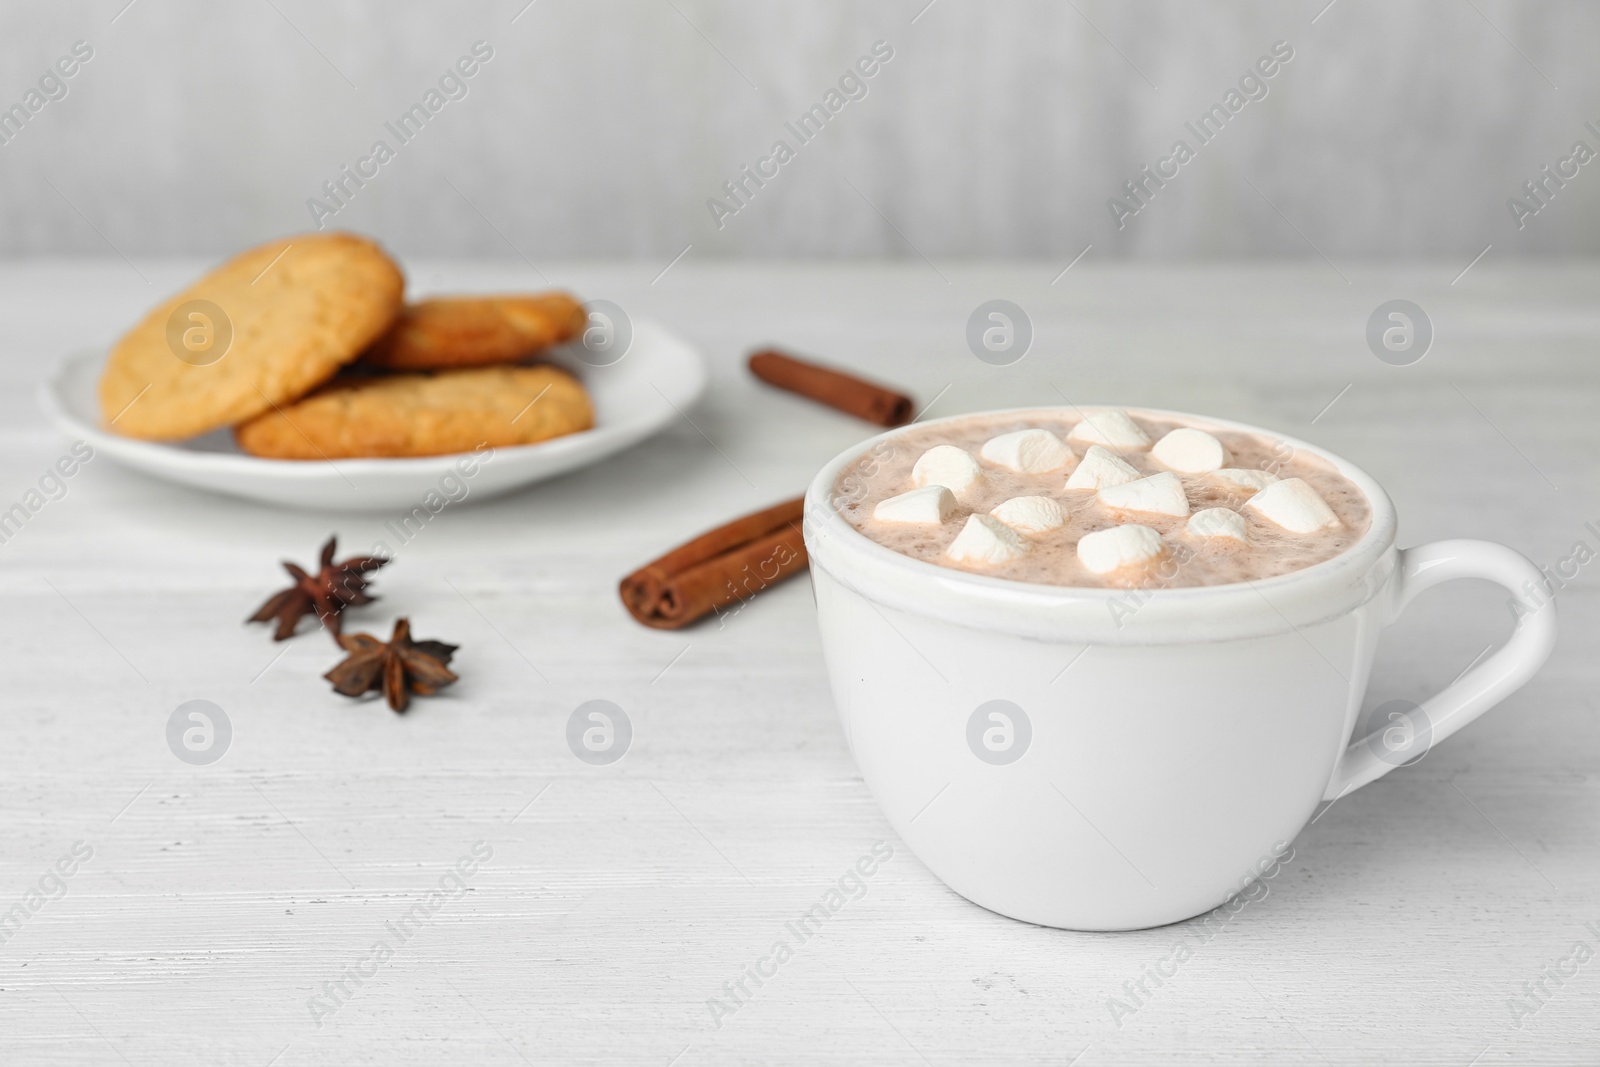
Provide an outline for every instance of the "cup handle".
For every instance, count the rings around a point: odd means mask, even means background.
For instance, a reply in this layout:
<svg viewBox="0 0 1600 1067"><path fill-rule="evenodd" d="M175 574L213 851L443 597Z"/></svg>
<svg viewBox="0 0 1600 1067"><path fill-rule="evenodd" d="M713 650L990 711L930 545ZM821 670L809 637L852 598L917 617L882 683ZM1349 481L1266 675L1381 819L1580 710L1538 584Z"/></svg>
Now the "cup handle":
<svg viewBox="0 0 1600 1067"><path fill-rule="evenodd" d="M1548 659L1557 637L1554 600L1546 600L1542 606L1520 617L1508 644L1408 714L1412 737L1424 737L1427 748L1456 732L1526 683ZM1503 545L1479 540L1446 540L1401 551L1386 626L1392 623L1419 593L1443 582L1476 577L1498 583L1519 598L1530 588L1537 590L1544 587L1544 576L1526 557ZM1383 759L1382 731L1393 728L1385 724L1366 737L1355 740L1342 755L1323 798L1333 800L1371 782L1410 759Z"/></svg>

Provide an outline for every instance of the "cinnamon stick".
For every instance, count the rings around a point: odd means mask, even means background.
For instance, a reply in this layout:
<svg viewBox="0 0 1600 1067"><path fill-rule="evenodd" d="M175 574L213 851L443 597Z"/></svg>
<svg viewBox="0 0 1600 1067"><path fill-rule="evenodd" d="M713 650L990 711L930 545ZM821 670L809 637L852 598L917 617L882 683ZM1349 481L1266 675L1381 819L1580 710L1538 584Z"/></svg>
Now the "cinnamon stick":
<svg viewBox="0 0 1600 1067"><path fill-rule="evenodd" d="M897 427L911 420L914 402L910 396L882 385L772 349L754 352L748 359L749 368L755 376L768 383L885 427Z"/></svg>
<svg viewBox="0 0 1600 1067"><path fill-rule="evenodd" d="M654 628L678 629L733 602L743 600L805 569L808 560L800 526L804 504L803 496L745 516L701 534L622 579L619 590L624 606L637 621Z"/></svg>

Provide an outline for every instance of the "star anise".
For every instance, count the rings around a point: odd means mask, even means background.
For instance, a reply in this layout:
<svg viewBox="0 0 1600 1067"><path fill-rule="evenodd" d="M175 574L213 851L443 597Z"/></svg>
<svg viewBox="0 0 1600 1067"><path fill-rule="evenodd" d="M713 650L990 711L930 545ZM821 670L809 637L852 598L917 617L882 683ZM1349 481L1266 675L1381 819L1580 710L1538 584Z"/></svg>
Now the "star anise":
<svg viewBox="0 0 1600 1067"><path fill-rule="evenodd" d="M337 639L349 656L324 676L343 696L358 697L369 691L382 691L391 709L398 713L406 711L411 694L430 695L459 679L447 666L458 646L434 640L412 641L408 619L402 618L396 622L390 641L385 643L369 634L340 635Z"/></svg>
<svg viewBox="0 0 1600 1067"><path fill-rule="evenodd" d="M389 560L377 557L354 557L335 564L336 537L330 537L321 550L319 571L313 576L292 562L285 561L283 565L294 581L293 585L269 598L247 622L265 622L276 619L277 625L274 640L281 641L293 636L300 618L313 612L336 639L341 631L340 614L346 606L370 604L375 598L365 592L368 581L367 572L382 568Z"/></svg>

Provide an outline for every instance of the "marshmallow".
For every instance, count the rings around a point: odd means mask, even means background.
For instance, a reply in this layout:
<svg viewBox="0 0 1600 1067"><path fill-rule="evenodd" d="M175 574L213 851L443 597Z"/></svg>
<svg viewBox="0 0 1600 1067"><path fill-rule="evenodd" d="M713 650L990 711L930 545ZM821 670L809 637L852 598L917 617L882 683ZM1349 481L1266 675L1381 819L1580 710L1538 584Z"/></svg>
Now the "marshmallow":
<svg viewBox="0 0 1600 1067"><path fill-rule="evenodd" d="M1123 525L1085 535L1077 544L1077 556L1086 568L1095 574L1106 574L1123 567L1143 564L1161 555L1164 551L1162 539L1158 532L1148 527L1137 525Z"/></svg>
<svg viewBox="0 0 1600 1067"><path fill-rule="evenodd" d="M1033 428L1000 435L989 440L981 448L980 455L986 461L1019 473L1042 473L1062 468L1074 454L1057 436L1044 429Z"/></svg>
<svg viewBox="0 0 1600 1067"><path fill-rule="evenodd" d="M1228 482L1239 488L1257 492L1278 481L1277 476L1264 470L1236 468L1227 468L1210 472L1215 476Z"/></svg>
<svg viewBox="0 0 1600 1067"><path fill-rule="evenodd" d="M1208 508L1192 514L1185 527L1187 533L1194 537L1231 539L1242 543L1246 541L1246 525L1242 517L1235 512L1226 508Z"/></svg>
<svg viewBox="0 0 1600 1067"><path fill-rule="evenodd" d="M1042 534L1059 528L1067 522L1066 512L1056 500L1041 496L1025 496L1010 499L995 507L990 514L1013 529L1025 533Z"/></svg>
<svg viewBox="0 0 1600 1067"><path fill-rule="evenodd" d="M1194 474L1208 473L1225 467L1229 461L1229 455L1219 440L1210 434L1194 428L1179 428L1168 433L1152 447L1152 457L1171 470Z"/></svg>
<svg viewBox="0 0 1600 1067"><path fill-rule="evenodd" d="M897 523L940 524L948 520L957 508L956 500L949 489L941 485L928 485L881 501L874 507L873 518L879 521Z"/></svg>
<svg viewBox="0 0 1600 1067"><path fill-rule="evenodd" d="M1119 452L1147 450L1151 445L1151 438L1121 409L1110 409L1085 416L1069 433L1067 439L1071 443L1084 445L1097 444Z"/></svg>
<svg viewBox="0 0 1600 1067"><path fill-rule="evenodd" d="M1143 512L1180 517L1189 515L1189 504L1181 482L1177 475L1168 471L1120 485L1108 486L1098 489L1097 498L1103 505L1121 510Z"/></svg>
<svg viewBox="0 0 1600 1067"><path fill-rule="evenodd" d="M981 470L976 460L964 450L950 445L937 445L923 453L914 465L912 475L914 486L921 487L936 485L946 487L958 498L965 497L976 489L982 478Z"/></svg>
<svg viewBox="0 0 1600 1067"><path fill-rule="evenodd" d="M1140 476L1137 469L1099 445L1090 445L1082 459L1065 484L1065 489L1098 489L1108 486L1120 485L1137 480Z"/></svg>
<svg viewBox="0 0 1600 1067"><path fill-rule="evenodd" d="M998 519L988 515L969 515L965 525L946 551L948 558L960 562L998 564L1014 561L1027 553L1028 546L1020 534Z"/></svg>
<svg viewBox="0 0 1600 1067"><path fill-rule="evenodd" d="M1341 526L1340 521L1327 504L1308 483L1298 478L1288 478L1270 485L1250 498L1245 505L1275 524L1295 533L1309 533Z"/></svg>

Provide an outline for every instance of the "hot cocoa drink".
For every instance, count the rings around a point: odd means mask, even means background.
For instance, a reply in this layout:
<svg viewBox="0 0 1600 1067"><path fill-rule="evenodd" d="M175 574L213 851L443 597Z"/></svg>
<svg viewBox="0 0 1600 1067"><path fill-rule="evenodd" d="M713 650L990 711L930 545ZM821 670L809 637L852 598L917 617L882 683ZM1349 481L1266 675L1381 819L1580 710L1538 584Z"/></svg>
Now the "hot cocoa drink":
<svg viewBox="0 0 1600 1067"><path fill-rule="evenodd" d="M939 565L1000 578L1063 586L1101 587L1217 585L1273 577L1327 561L1357 542L1370 526L1372 509L1362 492L1324 460L1264 436L1106 409L991 414L910 429L880 443L873 453L841 474L834 497L841 513L858 531L891 549Z"/></svg>

